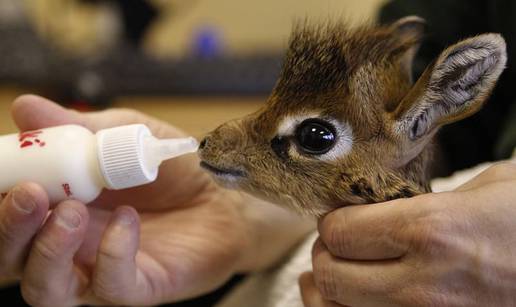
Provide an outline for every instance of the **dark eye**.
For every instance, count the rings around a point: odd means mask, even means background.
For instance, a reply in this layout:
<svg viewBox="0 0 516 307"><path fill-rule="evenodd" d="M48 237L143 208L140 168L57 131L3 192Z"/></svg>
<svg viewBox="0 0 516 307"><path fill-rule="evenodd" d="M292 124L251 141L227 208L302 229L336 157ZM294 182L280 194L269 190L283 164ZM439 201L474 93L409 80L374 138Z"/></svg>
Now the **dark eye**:
<svg viewBox="0 0 516 307"><path fill-rule="evenodd" d="M309 154L323 154L329 151L334 145L336 141L336 135L334 126L329 123L319 119L311 118L312 119L307 119L300 123L295 132L295 137L298 144L302 150Z"/></svg>

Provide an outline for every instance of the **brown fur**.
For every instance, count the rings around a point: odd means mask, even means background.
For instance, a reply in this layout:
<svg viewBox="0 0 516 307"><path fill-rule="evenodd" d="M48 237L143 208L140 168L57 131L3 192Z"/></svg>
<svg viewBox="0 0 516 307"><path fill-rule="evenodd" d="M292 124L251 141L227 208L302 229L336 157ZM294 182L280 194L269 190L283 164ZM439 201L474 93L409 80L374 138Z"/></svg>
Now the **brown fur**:
<svg viewBox="0 0 516 307"><path fill-rule="evenodd" d="M280 78L264 108L244 118L220 126L204 140L199 154L208 170L213 167L238 173L244 176L215 176L216 180L227 186L236 188L290 207L299 212L320 216L336 207L354 204L373 203L430 192L428 170L432 154L431 140L438 126L468 116L479 109L491 90L499 74L497 70L492 73L490 64L504 65L504 47L491 49L484 45L489 62L471 62L479 67L479 79L463 77L469 66L459 72L459 78L444 71L447 60L457 62L470 59L466 53L463 58L454 59L454 49L450 48L430 67L414 86L412 81L410 64L422 37L423 21L416 17L408 17L391 25L375 27L361 27L351 30L343 24L337 23L322 26L298 25L293 33ZM287 117L315 113L319 118L348 123L353 132L353 147L346 155L324 160L299 152L291 138L282 139L283 148L278 155L271 148L271 143L277 135L279 123ZM436 94L434 79L445 83L443 87L454 85L453 92L471 94L473 98L463 103L454 101L444 90L442 97ZM417 132L429 119L432 123L423 136L409 137L410 128Z"/></svg>

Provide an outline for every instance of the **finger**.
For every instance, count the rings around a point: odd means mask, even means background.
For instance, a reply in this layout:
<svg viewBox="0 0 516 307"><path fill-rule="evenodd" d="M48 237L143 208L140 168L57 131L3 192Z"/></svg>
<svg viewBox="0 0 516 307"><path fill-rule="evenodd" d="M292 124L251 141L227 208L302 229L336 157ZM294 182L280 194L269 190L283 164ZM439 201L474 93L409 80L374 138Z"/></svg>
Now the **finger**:
<svg viewBox="0 0 516 307"><path fill-rule="evenodd" d="M483 171L472 179L457 188L456 191L465 191L477 188L488 184L497 182L504 181L516 180L516 163L512 162L500 162L491 166Z"/></svg>
<svg viewBox="0 0 516 307"><path fill-rule="evenodd" d="M405 255L409 247L409 240L405 238L403 232L410 219L422 209L413 204L418 202L418 197L409 199L397 200L384 203L368 205L361 205L345 207L332 211L319 221L318 228L321 238L333 255L346 259L367 260L395 259Z"/></svg>
<svg viewBox="0 0 516 307"><path fill-rule="evenodd" d="M67 109L48 99L34 95L22 95L13 102L11 109L13 119L18 128L23 131L32 130L61 125L74 124L83 126L94 132L100 129L115 126L117 120L108 114L98 119L91 118L91 114L101 114L107 112L101 112L81 113L71 109Z"/></svg>
<svg viewBox="0 0 516 307"><path fill-rule="evenodd" d="M314 281L312 272L304 272L299 279L299 283L303 305L306 307L337 307L342 306L330 301L324 299L317 288Z"/></svg>
<svg viewBox="0 0 516 307"><path fill-rule="evenodd" d="M112 218L107 228L104 233L97 256L97 263L93 275L92 287L94 294L102 299L119 304L143 304L148 301L151 295L150 290L141 273L138 271L136 263L136 255L139 245L139 218L137 213L132 207L119 207L114 213Z"/></svg>
<svg viewBox="0 0 516 307"><path fill-rule="evenodd" d="M362 261L344 260L332 256L319 238L314 245L312 253L312 260L314 281L316 286L324 299L336 302L336 303L349 306L385 306L390 294L400 289L400 281L406 278L406 268L403 263L396 260L380 261Z"/></svg>
<svg viewBox="0 0 516 307"><path fill-rule="evenodd" d="M49 217L40 232L36 237L28 258L27 264L23 274L21 285L22 294L24 298L30 305L45 306L55 306L72 305L76 303L75 298L83 291L84 281L80 273L74 266L73 258L83 241L85 236L88 223L88 212L84 205L75 201L66 201L59 204Z"/></svg>
<svg viewBox="0 0 516 307"><path fill-rule="evenodd" d="M20 274L26 258L32 239L45 219L49 205L48 197L41 187L32 183L23 183L13 188L3 200L0 206L0 276L5 277L15 277Z"/></svg>
<svg viewBox="0 0 516 307"><path fill-rule="evenodd" d="M66 109L55 103L47 99L33 95L24 95L17 98L12 105L11 110L13 120L21 131L34 130L51 126L55 126L69 124L74 124L85 125L84 117L78 112Z"/></svg>
<svg viewBox="0 0 516 307"><path fill-rule="evenodd" d="M64 108L56 103L42 97L34 95L24 95L17 98L14 102L11 109L12 116L16 124L22 131L39 129L52 126L71 124L75 124L83 126L94 132L99 130L116 126L140 123L145 124L154 132L155 136L162 138L167 137L179 137L184 136L184 133L177 129L170 127L167 129L160 129L167 125L159 120L152 120L148 117L134 110L120 109L114 109L98 112L81 113L74 110Z"/></svg>

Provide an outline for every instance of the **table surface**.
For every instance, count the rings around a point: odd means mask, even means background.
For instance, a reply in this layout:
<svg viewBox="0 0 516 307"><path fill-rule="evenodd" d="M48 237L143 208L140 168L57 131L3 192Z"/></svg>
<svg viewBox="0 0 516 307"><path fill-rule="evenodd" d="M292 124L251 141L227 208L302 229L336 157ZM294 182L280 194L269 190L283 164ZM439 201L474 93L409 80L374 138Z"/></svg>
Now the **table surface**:
<svg viewBox="0 0 516 307"><path fill-rule="evenodd" d="M246 98L238 98L206 97L202 98L196 97L123 97L115 101L112 107L129 108L135 109L165 121L182 129L188 133L196 137L200 137L219 125L229 120L237 118L257 110L263 105L266 99L265 97ZM10 117L10 106L13 100L19 95L25 93L23 90L12 88L0 88L0 135L15 132L16 128Z"/></svg>

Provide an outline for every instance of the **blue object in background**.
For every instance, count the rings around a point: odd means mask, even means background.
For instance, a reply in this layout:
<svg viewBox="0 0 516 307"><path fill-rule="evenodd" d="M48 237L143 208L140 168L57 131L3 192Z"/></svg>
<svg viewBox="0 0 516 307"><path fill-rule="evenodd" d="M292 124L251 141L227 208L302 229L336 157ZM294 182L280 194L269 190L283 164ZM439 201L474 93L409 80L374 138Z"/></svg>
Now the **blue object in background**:
<svg viewBox="0 0 516 307"><path fill-rule="evenodd" d="M194 56L204 58L213 58L221 56L223 53L223 43L220 32L213 26L204 26L195 32L193 36L192 52Z"/></svg>

